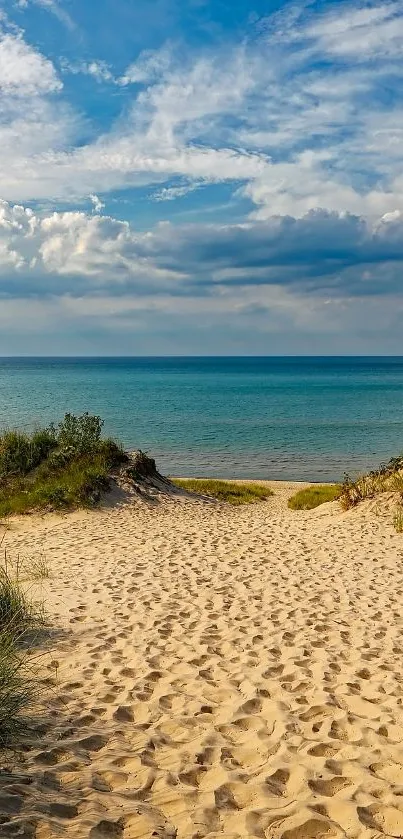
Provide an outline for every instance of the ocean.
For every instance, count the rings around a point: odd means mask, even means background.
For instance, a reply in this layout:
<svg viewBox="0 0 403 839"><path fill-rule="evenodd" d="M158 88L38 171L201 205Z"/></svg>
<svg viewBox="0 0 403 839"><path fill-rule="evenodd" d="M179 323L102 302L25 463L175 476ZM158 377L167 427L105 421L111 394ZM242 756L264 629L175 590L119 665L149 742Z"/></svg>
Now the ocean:
<svg viewBox="0 0 403 839"><path fill-rule="evenodd" d="M403 357L284 357L182 358L0 358L0 426L28 429L60 419L67 412L100 414L105 421L105 432L118 438L129 448L141 448L156 458L158 467L166 474L177 475L320 481L339 481L346 471L354 477L403 451Z"/></svg>

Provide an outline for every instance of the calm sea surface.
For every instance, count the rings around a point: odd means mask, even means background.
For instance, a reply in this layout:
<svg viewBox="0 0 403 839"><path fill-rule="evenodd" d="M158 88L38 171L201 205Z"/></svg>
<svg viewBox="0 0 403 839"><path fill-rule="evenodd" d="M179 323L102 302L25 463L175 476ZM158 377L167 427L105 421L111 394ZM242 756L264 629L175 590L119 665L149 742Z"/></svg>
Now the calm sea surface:
<svg viewBox="0 0 403 839"><path fill-rule="evenodd" d="M65 412L81 413L87 410L104 418L106 431L120 438L128 448L143 448L156 457L159 468L167 474L306 480L338 480L346 470L353 474L366 470L403 451L403 358L344 358L200 358L0 359L0 426L28 428L62 418Z"/></svg>

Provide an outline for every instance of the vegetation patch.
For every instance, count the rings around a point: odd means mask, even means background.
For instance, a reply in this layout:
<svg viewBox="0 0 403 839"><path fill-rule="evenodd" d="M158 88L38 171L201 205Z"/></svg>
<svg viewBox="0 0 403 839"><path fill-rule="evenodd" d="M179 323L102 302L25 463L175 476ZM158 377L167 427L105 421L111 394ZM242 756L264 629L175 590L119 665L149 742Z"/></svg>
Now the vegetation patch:
<svg viewBox="0 0 403 839"><path fill-rule="evenodd" d="M4 552L4 557L0 564L0 748L6 747L30 727L26 718L27 711L37 703L39 682L36 677L32 648L35 642L36 633L44 624L44 614L42 605L31 600L25 590L25 584L29 578L30 568L17 561L17 565L12 565ZM34 566L34 578L38 580L38 566Z"/></svg>
<svg viewBox="0 0 403 839"><path fill-rule="evenodd" d="M403 507L399 506L396 511L393 518L393 522L395 529L398 533L403 533Z"/></svg>
<svg viewBox="0 0 403 839"><path fill-rule="evenodd" d="M249 504L264 500L273 495L273 491L269 487L254 483L241 483L211 479L173 479L172 483L177 486L195 494L208 496L233 505Z"/></svg>
<svg viewBox="0 0 403 839"><path fill-rule="evenodd" d="M365 475L353 480L346 474L341 489L340 499L343 509L347 510L357 505L360 501L375 497L378 493L387 492L398 492L403 498L403 455L389 459L386 464L382 464L377 470L374 470Z"/></svg>
<svg viewBox="0 0 403 839"><path fill-rule="evenodd" d="M341 489L339 485L314 485L300 490L289 499L288 503L288 507L293 510L309 510L317 507L324 503L336 500L340 497Z"/></svg>
<svg viewBox="0 0 403 839"><path fill-rule="evenodd" d="M79 416L67 413L61 423L27 434L16 431L6 431L0 437L0 517L15 514L23 514L33 510L45 510L70 509L94 505L100 500L101 492L109 488L109 477L111 470L129 459L120 445L113 440L102 438L103 422L100 417L86 414Z"/></svg>

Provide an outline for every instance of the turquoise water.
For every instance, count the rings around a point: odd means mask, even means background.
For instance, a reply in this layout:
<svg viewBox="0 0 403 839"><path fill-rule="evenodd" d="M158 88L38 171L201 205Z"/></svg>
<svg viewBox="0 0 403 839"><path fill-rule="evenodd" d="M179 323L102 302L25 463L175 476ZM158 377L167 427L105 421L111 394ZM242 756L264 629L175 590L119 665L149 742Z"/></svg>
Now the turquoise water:
<svg viewBox="0 0 403 839"><path fill-rule="evenodd" d="M97 413L104 418L107 432L119 437L127 447L144 449L156 456L158 467L167 474L306 480L339 480L346 470L353 474L375 467L383 460L403 451L403 358L116 358L94 359L0 359L0 426L28 428L57 419L67 411Z"/></svg>

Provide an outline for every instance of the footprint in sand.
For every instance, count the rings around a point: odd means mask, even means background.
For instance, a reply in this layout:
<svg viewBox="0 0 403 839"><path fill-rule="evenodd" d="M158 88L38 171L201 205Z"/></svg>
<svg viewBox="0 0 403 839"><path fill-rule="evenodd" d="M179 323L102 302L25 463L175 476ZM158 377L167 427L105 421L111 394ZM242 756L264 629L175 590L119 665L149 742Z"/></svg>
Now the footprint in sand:
<svg viewBox="0 0 403 839"><path fill-rule="evenodd" d="M391 837L403 837L403 812L395 807L376 804L365 807L357 807L358 816L362 824L368 827L381 831L381 833Z"/></svg>

